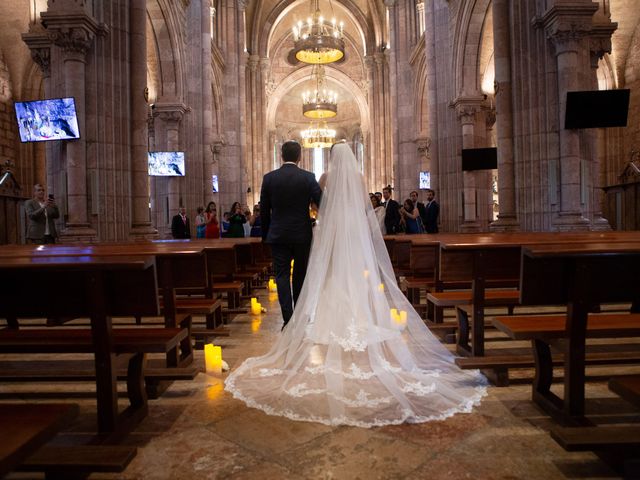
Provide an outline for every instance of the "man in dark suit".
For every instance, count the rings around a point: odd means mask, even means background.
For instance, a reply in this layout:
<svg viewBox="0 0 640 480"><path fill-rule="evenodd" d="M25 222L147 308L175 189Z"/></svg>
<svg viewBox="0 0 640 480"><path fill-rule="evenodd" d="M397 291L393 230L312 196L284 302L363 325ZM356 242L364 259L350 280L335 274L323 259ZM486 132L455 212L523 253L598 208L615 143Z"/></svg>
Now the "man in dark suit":
<svg viewBox="0 0 640 480"><path fill-rule="evenodd" d="M390 186L383 187L382 195L385 200L384 207L385 205L385 216L384 220L386 232L388 234L395 234L400 232L400 223L401 217L400 210L400 206L397 201L396 201L391 198L392 190Z"/></svg>
<svg viewBox="0 0 640 480"><path fill-rule="evenodd" d="M189 220L186 214L186 208L182 206L179 209L179 213L173 217L171 227L172 235L174 239L191 239L190 226Z"/></svg>
<svg viewBox="0 0 640 480"><path fill-rule="evenodd" d="M427 203L425 207L426 211L426 217L424 223L425 229L427 233L438 233L439 204L435 200L435 191L432 189L426 189Z"/></svg>
<svg viewBox="0 0 640 480"><path fill-rule="evenodd" d="M301 156L301 145L294 140L283 143L281 153L283 164L279 169L266 174L263 179L260 200L261 209L262 235L263 241L271 245L272 255L279 301L281 307L285 328L293 313L293 308L299 296L305 278L312 237L312 224L309 212L311 202L320 205L321 189L313 173L303 170L298 167ZM294 260L293 279L290 275L291 260Z"/></svg>

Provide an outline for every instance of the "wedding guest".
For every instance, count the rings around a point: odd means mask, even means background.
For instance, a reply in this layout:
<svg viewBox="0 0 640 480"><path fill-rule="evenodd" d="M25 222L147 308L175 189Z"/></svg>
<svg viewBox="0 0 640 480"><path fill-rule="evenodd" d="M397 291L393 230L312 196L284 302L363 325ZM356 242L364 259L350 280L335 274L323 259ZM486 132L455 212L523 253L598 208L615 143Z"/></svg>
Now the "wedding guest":
<svg viewBox="0 0 640 480"><path fill-rule="evenodd" d="M426 225L427 218L426 220L427 213L425 204L419 201L418 198L419 196L417 191L412 191L409 196L409 197L418 210L423 226Z"/></svg>
<svg viewBox="0 0 640 480"><path fill-rule="evenodd" d="M250 209L249 209L248 205L244 205L243 207L244 215L246 219L247 220L245 224L243 224L244 232L244 237L250 237L251 231L251 227L253 220L253 216Z"/></svg>
<svg viewBox="0 0 640 480"><path fill-rule="evenodd" d="M206 229L207 225L206 218L204 212L204 207L198 205L197 210L197 214L195 218L196 230L196 238L206 238Z"/></svg>
<svg viewBox="0 0 640 480"><path fill-rule="evenodd" d="M386 210L385 217L385 228L387 234L395 234L400 232L400 220L401 222L400 206L397 201L393 200L391 196L392 194L392 190L391 185L383 188L382 194L385 200L384 206Z"/></svg>
<svg viewBox="0 0 640 480"><path fill-rule="evenodd" d="M257 203L254 207L253 215L252 219L250 237L261 237L262 235L261 222L260 207Z"/></svg>
<svg viewBox="0 0 640 480"><path fill-rule="evenodd" d="M228 235L230 225L229 220L230 216L230 212L225 212L223 215L222 227L221 232L221 237L226 238L230 235Z"/></svg>
<svg viewBox="0 0 640 480"><path fill-rule="evenodd" d="M234 238L244 238L244 225L247 221L246 217L242 212L242 208L240 202L234 202L231 209L230 214L229 221L228 236Z"/></svg>
<svg viewBox="0 0 640 480"><path fill-rule="evenodd" d="M205 211L206 228L205 233L205 238L215 239L220 237L220 228L217 216L216 206L215 202L209 202Z"/></svg>
<svg viewBox="0 0 640 480"><path fill-rule="evenodd" d="M57 234L54 220L59 218L59 210L54 200L54 196L51 193L45 200L45 189L40 183L34 186L34 198L25 202L25 210L29 221L27 235L27 239L28 243L37 244L51 244L56 242Z"/></svg>
<svg viewBox="0 0 640 480"><path fill-rule="evenodd" d="M405 233L410 234L414 234L423 233L423 229L420 227L421 223L418 210L410 199L406 199L404 202L403 207L400 211L402 216L402 222L404 226Z"/></svg>
<svg viewBox="0 0 640 480"><path fill-rule="evenodd" d="M438 233L438 228L439 206L435 199L435 191L431 189L426 190L427 195L426 214L425 229L427 233Z"/></svg>
<svg viewBox="0 0 640 480"><path fill-rule="evenodd" d="M377 218L380 228L382 235L386 235L385 220L385 207L381 205L379 200L376 196L372 194L370 198L371 203Z"/></svg>
<svg viewBox="0 0 640 480"><path fill-rule="evenodd" d="M186 215L186 208L183 206L179 206L179 213L173 217L171 227L172 235L174 239L191 239L190 227L190 223L188 218Z"/></svg>

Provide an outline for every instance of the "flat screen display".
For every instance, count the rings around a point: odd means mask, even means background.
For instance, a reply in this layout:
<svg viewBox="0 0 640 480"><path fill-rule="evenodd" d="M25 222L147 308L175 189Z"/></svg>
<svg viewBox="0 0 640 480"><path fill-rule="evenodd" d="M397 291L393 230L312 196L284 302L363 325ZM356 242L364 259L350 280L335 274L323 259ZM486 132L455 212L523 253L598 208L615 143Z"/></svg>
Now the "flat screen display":
<svg viewBox="0 0 640 480"><path fill-rule="evenodd" d="M148 152L148 172L150 176L185 176L185 156L184 152Z"/></svg>
<svg viewBox="0 0 640 480"><path fill-rule="evenodd" d="M630 95L630 89L618 89L616 90L588 91L579 91L567 92L567 97L565 121L565 129L603 128L627 126Z"/></svg>
<svg viewBox="0 0 640 480"><path fill-rule="evenodd" d="M212 175L212 193L218 193L219 191L218 179L218 175Z"/></svg>
<svg viewBox="0 0 640 480"><path fill-rule="evenodd" d="M15 110L21 142L32 142L79 139L80 133L77 118L74 98L59 98L53 99L23 102L15 102Z"/></svg>
<svg viewBox="0 0 640 480"><path fill-rule="evenodd" d="M486 170L497 169L497 148L493 147L488 148L484 148L462 149L462 170L465 171Z"/></svg>
<svg viewBox="0 0 640 480"><path fill-rule="evenodd" d="M430 181L430 172L428 171L420 171L419 174L419 189L423 190L425 189L429 189L431 188Z"/></svg>

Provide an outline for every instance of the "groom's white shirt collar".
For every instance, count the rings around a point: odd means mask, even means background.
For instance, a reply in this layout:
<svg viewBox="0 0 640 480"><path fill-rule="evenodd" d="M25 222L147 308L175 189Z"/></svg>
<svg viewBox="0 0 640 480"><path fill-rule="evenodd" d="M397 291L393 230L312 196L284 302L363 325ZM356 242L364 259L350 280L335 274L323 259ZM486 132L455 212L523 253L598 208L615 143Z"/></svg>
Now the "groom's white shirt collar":
<svg viewBox="0 0 640 480"><path fill-rule="evenodd" d="M297 163L295 162L284 162L283 165L288 165L288 164L297 166Z"/></svg>

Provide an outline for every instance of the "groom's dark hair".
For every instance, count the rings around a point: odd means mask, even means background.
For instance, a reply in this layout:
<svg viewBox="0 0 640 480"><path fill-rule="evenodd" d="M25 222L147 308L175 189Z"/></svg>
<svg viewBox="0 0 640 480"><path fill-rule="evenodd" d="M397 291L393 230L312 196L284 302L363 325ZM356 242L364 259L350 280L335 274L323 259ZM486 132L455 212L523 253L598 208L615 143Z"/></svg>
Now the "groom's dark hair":
<svg viewBox="0 0 640 480"><path fill-rule="evenodd" d="M300 160L301 154L301 147L299 143L295 141L286 141L282 146L281 152L282 158L285 162L296 162L296 163Z"/></svg>

